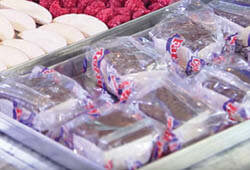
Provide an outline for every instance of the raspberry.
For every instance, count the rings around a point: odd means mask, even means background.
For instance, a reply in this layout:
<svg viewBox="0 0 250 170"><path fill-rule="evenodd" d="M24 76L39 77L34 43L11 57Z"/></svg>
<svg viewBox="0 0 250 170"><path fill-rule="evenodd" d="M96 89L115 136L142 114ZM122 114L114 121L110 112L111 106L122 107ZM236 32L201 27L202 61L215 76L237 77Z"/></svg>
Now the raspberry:
<svg viewBox="0 0 250 170"><path fill-rule="evenodd" d="M77 0L61 0L62 6L65 8L71 8L76 7L77 3Z"/></svg>
<svg viewBox="0 0 250 170"><path fill-rule="evenodd" d="M115 15L123 15L130 16L131 18L131 13L132 13L130 9L126 8L122 7L124 8L114 8Z"/></svg>
<svg viewBox="0 0 250 170"><path fill-rule="evenodd" d="M118 0L109 0L107 4L108 9L110 6L111 8L122 7L122 1Z"/></svg>
<svg viewBox="0 0 250 170"><path fill-rule="evenodd" d="M114 18L109 21L107 25L110 27L108 28L112 28L117 26L121 24L129 21L130 19L130 17L129 17L125 15L126 16L122 15L118 15L114 17Z"/></svg>
<svg viewBox="0 0 250 170"><path fill-rule="evenodd" d="M158 3L162 5L163 7L168 5L170 1L171 0L158 0Z"/></svg>
<svg viewBox="0 0 250 170"><path fill-rule="evenodd" d="M150 11L151 10L143 9L139 9L133 13L132 19L134 19L149 13Z"/></svg>
<svg viewBox="0 0 250 170"><path fill-rule="evenodd" d="M50 6L49 10L53 16L54 17L60 16L65 14L69 14L70 12L70 10L65 8L62 8L59 3L59 1L54 1Z"/></svg>
<svg viewBox="0 0 250 170"><path fill-rule="evenodd" d="M106 8L105 3L99 0L92 2L90 5L85 8L84 13L89 15L96 16L97 13L103 9L104 9Z"/></svg>
<svg viewBox="0 0 250 170"><path fill-rule="evenodd" d="M49 9L51 5L54 1L57 1L55 0L40 0L39 4L45 8Z"/></svg>
<svg viewBox="0 0 250 170"><path fill-rule="evenodd" d="M70 13L78 13L78 8L70 8Z"/></svg>
<svg viewBox="0 0 250 170"><path fill-rule="evenodd" d="M148 6L150 4L150 0L143 0L144 6Z"/></svg>
<svg viewBox="0 0 250 170"><path fill-rule="evenodd" d="M178 0L169 0L169 5L173 3L180 1Z"/></svg>
<svg viewBox="0 0 250 170"><path fill-rule="evenodd" d="M157 0L150 0L150 2L151 4L156 3L159 1Z"/></svg>
<svg viewBox="0 0 250 170"><path fill-rule="evenodd" d="M108 3L109 0L101 0L102 2L107 3Z"/></svg>
<svg viewBox="0 0 250 170"><path fill-rule="evenodd" d="M98 13L96 16L96 17L105 23L108 23L109 20L113 18L114 14L114 10L111 8L107 8L105 9L104 9L99 12Z"/></svg>
<svg viewBox="0 0 250 170"><path fill-rule="evenodd" d="M96 0L78 0L77 7L78 9L77 13L83 13L86 7L90 4Z"/></svg>
<svg viewBox="0 0 250 170"><path fill-rule="evenodd" d="M144 5L144 3L140 0L127 0L125 3L125 7L129 9L134 12L135 11L136 11L141 8L145 8Z"/></svg>
<svg viewBox="0 0 250 170"><path fill-rule="evenodd" d="M162 8L161 4L157 3L154 3L150 5L149 4L148 8L150 11L154 11L159 9Z"/></svg>

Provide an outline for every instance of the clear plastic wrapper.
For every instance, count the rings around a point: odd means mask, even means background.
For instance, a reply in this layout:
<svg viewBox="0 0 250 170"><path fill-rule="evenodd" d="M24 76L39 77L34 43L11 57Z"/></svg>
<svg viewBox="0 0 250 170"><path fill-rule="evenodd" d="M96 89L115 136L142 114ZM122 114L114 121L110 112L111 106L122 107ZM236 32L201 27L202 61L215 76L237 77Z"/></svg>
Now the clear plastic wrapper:
<svg viewBox="0 0 250 170"><path fill-rule="evenodd" d="M242 81L236 76L232 74L218 69L212 68L206 67L208 68L202 70L195 78L191 80L193 88L192 89L193 95L201 100L208 105L218 110L223 110L227 112L228 116L228 120L239 122L248 119L250 115L249 101L250 87L247 83Z"/></svg>
<svg viewBox="0 0 250 170"><path fill-rule="evenodd" d="M217 128L222 123L227 121L227 114L223 111L217 111L203 103L199 98L195 98L188 88L189 87L180 77L175 74L169 73L164 79L157 87L138 99L136 99L131 103L137 105L138 109L145 114L150 117L157 120L165 125L166 129L156 140L154 149L152 155L152 161L179 149L184 146L186 146L195 142L216 132L217 132Z"/></svg>
<svg viewBox="0 0 250 170"><path fill-rule="evenodd" d="M229 1L214 0L208 4L214 9L214 10L217 15L224 17L241 26L246 27L250 25L250 17L249 19L250 13L250 6L246 5L243 5L239 3L233 3ZM245 1L245 4L250 3L247 1ZM234 2L236 2L235 0Z"/></svg>
<svg viewBox="0 0 250 170"><path fill-rule="evenodd" d="M233 74L243 81L243 82L247 82L246 83L250 84L250 68L243 69L238 67L229 67L225 69L226 71L231 73L232 74Z"/></svg>
<svg viewBox="0 0 250 170"><path fill-rule="evenodd" d="M221 30L220 22L214 14L212 9L206 6L199 1L190 1L187 6L173 13L167 14L164 20L154 27L149 33L154 43L154 46L159 52L168 54L168 60L173 61L173 65L178 68L179 72L183 72L189 75L193 73L197 73L206 63L206 62L210 62L214 52L221 53L225 44L223 32Z"/></svg>
<svg viewBox="0 0 250 170"><path fill-rule="evenodd" d="M121 37L114 39L101 41L93 46L91 50L85 54L85 58L83 62L83 69L87 77L91 78L96 82L98 86L108 91L114 95L122 102L126 101L131 95L135 89L139 89L144 87L146 82L145 79L147 79L150 84L149 75L153 76L158 75L159 71L164 64L160 55L152 48L148 44L130 37Z"/></svg>
<svg viewBox="0 0 250 170"><path fill-rule="evenodd" d="M94 105L91 98L88 93L77 83L73 80L59 73L52 69L49 69L36 66L30 74L4 80L0 84L0 108L2 112L27 125L39 131L43 132L53 127L56 127L61 124L71 119L80 114L86 114L88 113L94 116L100 114L97 112L93 112L94 108Z"/></svg>
<svg viewBox="0 0 250 170"><path fill-rule="evenodd" d="M90 119L87 116L83 115L73 120L62 126L60 130L56 130L52 133L48 134L50 137L54 138L61 143L69 147L79 154L99 164L111 169L129 169L136 165L137 166L141 166L149 161L153 147L153 141L160 133L160 129L164 128L158 122L144 116L140 112L130 111L127 109L123 111L114 107L113 109L104 112L101 116L96 119Z"/></svg>

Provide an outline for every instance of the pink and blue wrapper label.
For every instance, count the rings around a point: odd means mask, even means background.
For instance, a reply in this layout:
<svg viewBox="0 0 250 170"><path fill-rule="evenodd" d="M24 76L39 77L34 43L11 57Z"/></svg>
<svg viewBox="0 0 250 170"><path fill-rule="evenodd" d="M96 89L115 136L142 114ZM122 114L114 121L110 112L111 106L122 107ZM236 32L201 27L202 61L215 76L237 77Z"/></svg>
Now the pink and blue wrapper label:
<svg viewBox="0 0 250 170"><path fill-rule="evenodd" d="M114 90L116 94L115 95L119 98L120 102L126 102L126 101L129 97L132 91L132 83L128 81L125 81L121 82L121 80L114 71L108 73L108 79L110 87ZM101 70L101 63L105 56L110 53L110 51L106 49L102 48L99 50L98 50L92 58L92 68L95 73L95 75L97 82L98 87L102 88L105 90L107 90L107 86L105 83L102 71ZM83 70L85 73L87 69L87 65L85 59L83 62Z"/></svg>
<svg viewBox="0 0 250 170"><path fill-rule="evenodd" d="M212 63L215 64L221 64L225 62L225 57L223 55L219 55L215 53L212 53L211 58Z"/></svg>
<svg viewBox="0 0 250 170"><path fill-rule="evenodd" d="M223 104L223 110L227 112L228 114L229 119L233 121L236 121L235 117L235 113L236 114L238 109L234 104L235 100L233 99L231 99L229 100Z"/></svg>
<svg viewBox="0 0 250 170"><path fill-rule="evenodd" d="M250 32L247 39L248 40L247 43L248 41L247 45L250 46Z"/></svg>
<svg viewBox="0 0 250 170"><path fill-rule="evenodd" d="M85 107L86 111L87 109L87 114L93 118L96 118L100 117L101 114L100 113L99 109L97 109L94 105L92 101L88 101L87 105Z"/></svg>
<svg viewBox="0 0 250 170"><path fill-rule="evenodd" d="M185 71L187 75L191 75L192 73L199 72L202 68L203 67L205 66L206 62L204 60L197 57L192 56L190 60L188 61L187 66Z"/></svg>
<svg viewBox="0 0 250 170"><path fill-rule="evenodd" d="M108 170L112 170L114 166L113 165L113 161L111 160L109 160L104 166L105 169Z"/></svg>
<svg viewBox="0 0 250 170"><path fill-rule="evenodd" d="M140 161L136 161L132 164L133 165L128 168L130 170L136 170L143 166L143 165Z"/></svg>
<svg viewBox="0 0 250 170"><path fill-rule="evenodd" d="M23 119L23 109L20 107L19 107L17 102L15 100L13 103L13 118L18 121L30 127L33 127L33 122L35 115L35 113L31 112L28 117L27 119Z"/></svg>
<svg viewBox="0 0 250 170"><path fill-rule="evenodd" d="M111 86L114 90L116 93L116 95L119 99L121 103L126 102L128 99L132 91L132 86L130 81L126 81L120 82L120 78L118 77L116 77L116 75L111 73L108 78L109 82L110 82Z"/></svg>
<svg viewBox="0 0 250 170"><path fill-rule="evenodd" d="M106 55L110 53L109 50L107 50L102 48L96 52L94 56L93 54L92 61L92 68L95 73L96 79L97 79L97 83L98 87L103 88L106 90L106 86L104 80L101 70L101 63L105 56ZM86 65L84 61L83 64L83 69L86 73L87 67L87 63Z"/></svg>
<svg viewBox="0 0 250 170"><path fill-rule="evenodd" d="M14 119L19 121L21 119L22 113L22 109L18 107L18 105L16 101L14 101L13 104L13 117Z"/></svg>
<svg viewBox="0 0 250 170"><path fill-rule="evenodd" d="M65 127L61 127L59 131L59 134L49 134L48 136L53 139L57 142L62 143L67 147L72 150L74 149L73 138L72 134L70 134L70 133Z"/></svg>
<svg viewBox="0 0 250 170"><path fill-rule="evenodd" d="M231 35L227 37L226 37L225 41L225 45L222 50L222 54L230 54L235 52L236 42L238 35L238 33L234 33L236 34Z"/></svg>
<svg viewBox="0 0 250 170"><path fill-rule="evenodd" d="M172 59L175 60L178 58L177 54L177 50L181 47L184 41L179 34L175 34L175 35L168 39L167 41L166 48L166 52L167 50L170 54Z"/></svg>
<svg viewBox="0 0 250 170"><path fill-rule="evenodd" d="M235 103L235 100L233 99L231 99L229 100L223 104L223 110L227 112L228 114L228 118L232 121L240 121L235 118L238 116L244 120L247 120L248 118L246 112L244 108L240 108L236 107L234 103Z"/></svg>
<svg viewBox="0 0 250 170"><path fill-rule="evenodd" d="M159 135L154 143L154 147L152 152L151 161L156 160L160 158L165 155L169 154L180 149L181 148L181 144L180 142L174 133L172 132L173 130L174 129L179 126L179 122L175 120L172 116L168 116L167 121L166 129L161 137Z"/></svg>

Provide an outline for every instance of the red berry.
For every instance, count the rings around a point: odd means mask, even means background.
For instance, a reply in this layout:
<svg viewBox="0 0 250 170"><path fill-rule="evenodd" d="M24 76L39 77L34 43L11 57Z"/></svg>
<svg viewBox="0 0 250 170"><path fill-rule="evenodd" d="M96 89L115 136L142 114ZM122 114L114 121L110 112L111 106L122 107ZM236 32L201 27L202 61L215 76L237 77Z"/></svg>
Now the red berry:
<svg viewBox="0 0 250 170"><path fill-rule="evenodd" d="M57 17L65 14L69 14L70 12L70 10L66 8L62 8L59 3L59 1L54 1L50 6L49 10L51 13L53 17Z"/></svg>
<svg viewBox="0 0 250 170"><path fill-rule="evenodd" d="M145 8L144 3L143 4L142 0L127 0L125 3L125 7L131 10L132 11L136 11L141 8Z"/></svg>
<svg viewBox="0 0 250 170"><path fill-rule="evenodd" d="M157 0L150 0L150 2L151 4L156 3L159 1Z"/></svg>
<svg viewBox="0 0 250 170"><path fill-rule="evenodd" d="M143 9L139 9L133 13L132 19L134 19L149 13L150 11L151 10Z"/></svg>
<svg viewBox="0 0 250 170"><path fill-rule="evenodd" d="M115 15L123 15L130 16L131 18L131 13L132 13L130 9L124 7L122 8L114 8Z"/></svg>
<svg viewBox="0 0 250 170"><path fill-rule="evenodd" d="M150 4L150 0L143 0L143 2L145 7L149 5Z"/></svg>
<svg viewBox="0 0 250 170"><path fill-rule="evenodd" d="M78 8L70 8L70 13L78 13Z"/></svg>
<svg viewBox="0 0 250 170"><path fill-rule="evenodd" d="M61 0L62 6L65 8L71 8L76 7L77 3L77 0Z"/></svg>
<svg viewBox="0 0 250 170"><path fill-rule="evenodd" d="M122 15L118 15L116 16L112 19L109 21L107 25L111 28L112 28L121 24L129 21L130 19L130 17L129 17L125 15L126 16Z"/></svg>
<svg viewBox="0 0 250 170"><path fill-rule="evenodd" d="M114 10L111 8L108 8L104 9L97 13L96 17L105 23L109 23L107 22L114 17Z"/></svg>
<svg viewBox="0 0 250 170"><path fill-rule="evenodd" d="M122 7L122 2L119 0L109 0L107 3L107 7L110 8L108 7L114 8L118 7Z"/></svg>
<svg viewBox="0 0 250 170"><path fill-rule="evenodd" d="M59 1L57 0L40 0L39 4L45 8L49 9L51 4L55 1Z"/></svg>
<svg viewBox="0 0 250 170"><path fill-rule="evenodd" d="M169 5L170 0L158 0L158 3L162 5L161 6L165 7L165 6Z"/></svg>
<svg viewBox="0 0 250 170"><path fill-rule="evenodd" d="M78 0L77 6L78 10L77 14L78 13L83 13L86 7L91 3L95 1L96 0Z"/></svg>
<svg viewBox="0 0 250 170"><path fill-rule="evenodd" d="M157 3L154 3L150 5L149 4L148 8L150 11L154 11L159 9L162 8L161 4Z"/></svg>
<svg viewBox="0 0 250 170"><path fill-rule="evenodd" d="M106 8L105 3L99 0L92 2L90 5L85 8L84 13L89 15L96 16L99 11L101 11L101 10Z"/></svg>

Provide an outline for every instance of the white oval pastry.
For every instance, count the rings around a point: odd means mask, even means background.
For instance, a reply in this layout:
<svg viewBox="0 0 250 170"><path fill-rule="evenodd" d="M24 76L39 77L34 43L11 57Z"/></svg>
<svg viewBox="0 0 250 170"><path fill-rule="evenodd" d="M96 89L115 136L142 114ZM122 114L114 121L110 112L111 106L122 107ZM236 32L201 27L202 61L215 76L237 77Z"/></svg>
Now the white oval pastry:
<svg viewBox="0 0 250 170"><path fill-rule="evenodd" d="M44 50L43 50L38 46L35 44L25 40L19 39L12 39L10 40L6 40L1 43L4 45L5 45L17 48L18 49L25 53L30 59L40 56L45 54Z"/></svg>
<svg viewBox="0 0 250 170"><path fill-rule="evenodd" d="M0 61L5 65L8 67L16 66L17 65L22 63L26 61L28 61L28 57L21 51L16 48L8 46L2 45L0 45Z"/></svg>
<svg viewBox="0 0 250 170"><path fill-rule="evenodd" d="M7 18L1 15L0 16L0 40L12 39L15 35L14 29L13 28L11 24L7 19Z"/></svg>
<svg viewBox="0 0 250 170"><path fill-rule="evenodd" d="M84 35L77 29L74 27L69 25L58 23L49 23L51 24L47 24L40 27L38 28L40 29L48 31L55 32L65 38L68 44L70 44L79 41L83 39L85 39Z"/></svg>
<svg viewBox="0 0 250 170"><path fill-rule="evenodd" d="M67 43L65 39L63 37L56 33L55 32L47 31L40 29L35 29L31 30L27 30L19 34L19 36L23 39L34 43L40 47L46 52L48 53L55 50L59 48L61 48L67 45Z"/></svg>
<svg viewBox="0 0 250 170"><path fill-rule="evenodd" d="M75 27L81 31L85 36L92 36L94 35L102 32L108 30L108 28L105 23L104 23L97 18L89 15L83 14L67 14L55 18L53 21L53 22L58 23L68 24Z"/></svg>
<svg viewBox="0 0 250 170"><path fill-rule="evenodd" d="M16 10L10 9L0 9L0 15L2 15L8 19L12 26L16 31L21 32L25 30L34 29L36 28L36 24L34 20L28 15L22 12Z"/></svg>
<svg viewBox="0 0 250 170"><path fill-rule="evenodd" d="M52 20L52 16L50 12L45 8L35 3L30 1L18 0L0 0L0 8L14 9L20 11L29 15L39 24L47 24L51 22Z"/></svg>

